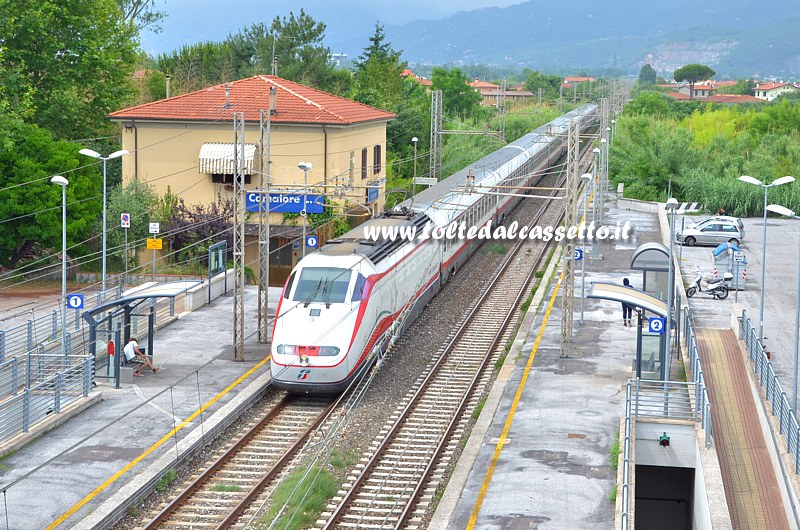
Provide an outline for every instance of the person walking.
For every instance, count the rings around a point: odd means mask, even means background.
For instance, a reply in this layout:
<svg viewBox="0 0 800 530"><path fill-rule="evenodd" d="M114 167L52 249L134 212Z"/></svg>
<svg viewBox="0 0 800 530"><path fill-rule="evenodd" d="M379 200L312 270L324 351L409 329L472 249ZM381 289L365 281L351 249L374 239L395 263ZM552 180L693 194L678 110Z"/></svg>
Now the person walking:
<svg viewBox="0 0 800 530"><path fill-rule="evenodd" d="M157 374L161 367L155 367L150 360L148 356L140 351L136 338L131 337L129 341L124 347L123 352L128 363L139 363L140 368L142 364L143 364L153 371L154 374ZM133 373L134 376L139 377L143 377L143 375L138 368Z"/></svg>
<svg viewBox="0 0 800 530"><path fill-rule="evenodd" d="M632 313L633 307L623 302L622 304L623 316L623 325L627 327L632 327ZM627 287L632 288L628 279L629 278L624 278L623 285Z"/></svg>

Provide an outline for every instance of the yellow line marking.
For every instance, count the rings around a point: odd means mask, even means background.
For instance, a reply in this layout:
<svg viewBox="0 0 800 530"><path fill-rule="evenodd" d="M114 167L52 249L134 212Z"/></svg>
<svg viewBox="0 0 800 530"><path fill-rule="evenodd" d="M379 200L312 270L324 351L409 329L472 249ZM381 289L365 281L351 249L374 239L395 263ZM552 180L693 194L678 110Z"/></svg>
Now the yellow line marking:
<svg viewBox="0 0 800 530"><path fill-rule="evenodd" d="M477 499L470 516L469 523L465 530L474 530L483 502L485 498L501 453L504 446L507 442L507 437L509 432L528 377L542 338L559 289L563 278L563 269L553 292L543 319L539 332L535 341L509 412L508 416L492 457L491 461Z"/></svg>
<svg viewBox="0 0 800 530"><path fill-rule="evenodd" d="M488 469L469 519L467 530L474 530L484 500L488 492L489 487L502 450L507 441L507 437L509 432L519 403L542 338L565 273L562 270L557 281L542 322L524 371L502 432L499 438ZM594 198L594 193L592 191L587 204L591 204ZM585 216L582 216L580 222L585 222Z"/></svg>
<svg viewBox="0 0 800 530"><path fill-rule="evenodd" d="M270 360L271 355L267 357L249 370L197 410L179 425L173 429L139 456L113 475L75 505L46 527L46 530L52 530L64 522L86 504L154 451L166 442L174 435L188 425L198 416L225 395L249 377L258 369Z"/></svg>

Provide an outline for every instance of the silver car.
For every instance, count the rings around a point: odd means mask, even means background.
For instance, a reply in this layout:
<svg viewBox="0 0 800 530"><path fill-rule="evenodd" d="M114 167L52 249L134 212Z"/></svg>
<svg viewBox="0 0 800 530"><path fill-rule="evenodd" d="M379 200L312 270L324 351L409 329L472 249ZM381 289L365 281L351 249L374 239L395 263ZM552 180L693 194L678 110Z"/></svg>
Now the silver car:
<svg viewBox="0 0 800 530"><path fill-rule="evenodd" d="M681 244L692 246L696 244L712 245L715 246L724 243L729 242L738 246L744 240L745 234L745 230L741 219L727 216L714 216L694 224L683 230L676 233L676 241Z"/></svg>

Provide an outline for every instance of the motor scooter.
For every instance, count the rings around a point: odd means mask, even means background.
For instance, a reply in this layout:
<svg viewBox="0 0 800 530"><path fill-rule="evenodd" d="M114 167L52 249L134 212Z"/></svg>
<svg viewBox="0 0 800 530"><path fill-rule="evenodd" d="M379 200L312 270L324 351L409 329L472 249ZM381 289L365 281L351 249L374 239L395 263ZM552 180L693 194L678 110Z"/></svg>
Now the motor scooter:
<svg viewBox="0 0 800 530"><path fill-rule="evenodd" d="M728 297L729 291L728 284L729 286L734 276L730 273L726 272L723 278L717 279L711 279L704 276L698 266L697 271L697 275L693 282L686 288L686 294L690 299L696 292L703 292L717 299L722 300ZM703 281L707 282L705 291L702 286Z"/></svg>

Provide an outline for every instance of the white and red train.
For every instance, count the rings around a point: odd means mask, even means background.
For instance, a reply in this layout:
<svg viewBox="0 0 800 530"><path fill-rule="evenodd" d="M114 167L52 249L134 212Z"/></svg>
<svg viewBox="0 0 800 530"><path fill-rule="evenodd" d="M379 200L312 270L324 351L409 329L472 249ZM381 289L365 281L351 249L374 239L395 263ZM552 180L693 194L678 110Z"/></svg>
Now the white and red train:
<svg viewBox="0 0 800 530"><path fill-rule="evenodd" d="M409 326L429 301L456 272L481 242L477 239L366 239L365 227L399 228L416 226L418 234L429 222L435 227L447 227L453 222L480 227L492 221L496 227L521 198L501 187L532 186L539 181L543 173L565 154L565 139L570 120L579 117L582 130L593 128L597 122L597 105L587 104L562 116L492 153L400 204L394 210L372 219L327 244L298 263L287 280L277 309L271 348L271 375L274 386L298 393L336 393L343 390L385 350L389 343ZM465 185L503 192L469 192Z"/></svg>

